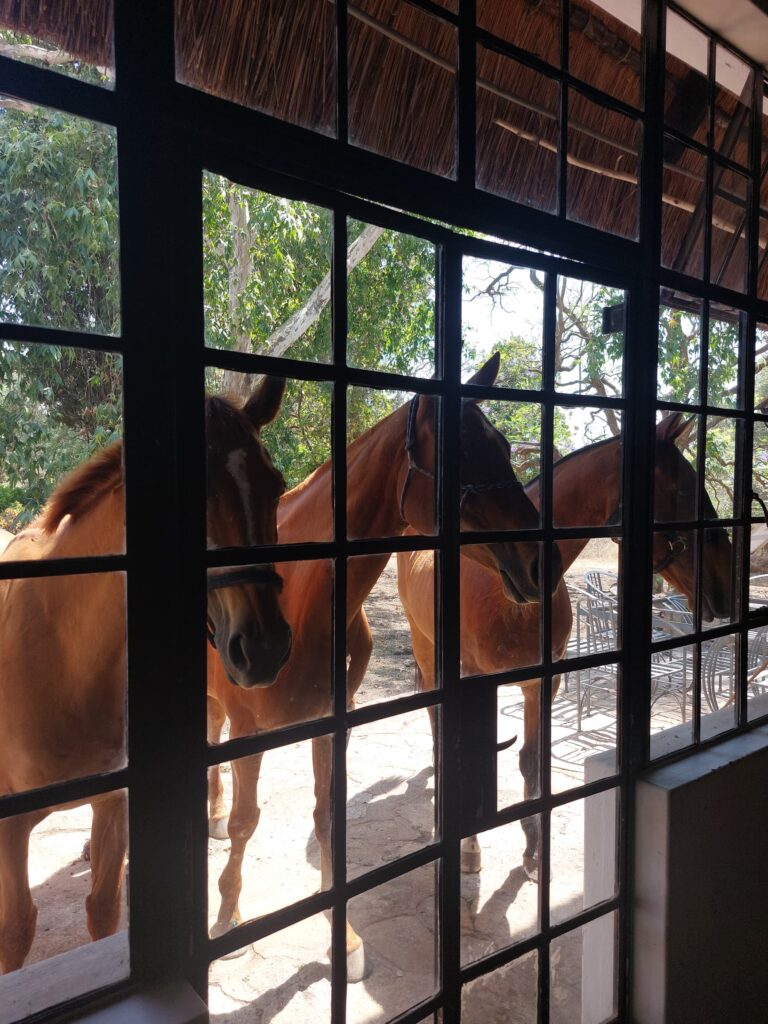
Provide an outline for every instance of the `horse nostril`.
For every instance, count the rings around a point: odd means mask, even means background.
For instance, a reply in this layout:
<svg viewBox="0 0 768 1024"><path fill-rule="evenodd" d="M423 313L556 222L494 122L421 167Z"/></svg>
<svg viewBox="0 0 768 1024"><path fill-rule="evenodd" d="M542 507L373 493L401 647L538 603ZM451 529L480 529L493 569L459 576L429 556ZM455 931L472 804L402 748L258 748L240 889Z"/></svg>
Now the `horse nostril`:
<svg viewBox="0 0 768 1024"><path fill-rule="evenodd" d="M238 669L247 669L249 662L245 651L244 638L242 633L235 633L231 635L227 648L227 651L231 664Z"/></svg>
<svg viewBox="0 0 768 1024"><path fill-rule="evenodd" d="M537 552L531 563L530 572L531 579L535 587L538 588L539 584L540 562L540 557Z"/></svg>

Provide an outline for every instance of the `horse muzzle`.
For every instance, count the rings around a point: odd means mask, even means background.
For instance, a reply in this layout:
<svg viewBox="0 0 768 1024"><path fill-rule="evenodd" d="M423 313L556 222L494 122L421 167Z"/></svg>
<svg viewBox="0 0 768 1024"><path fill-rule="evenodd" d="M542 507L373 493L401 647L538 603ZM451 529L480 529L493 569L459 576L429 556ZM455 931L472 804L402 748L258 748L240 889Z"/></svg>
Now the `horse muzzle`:
<svg viewBox="0 0 768 1024"><path fill-rule="evenodd" d="M279 672L290 656L292 645L292 634L290 628L286 622L281 629L266 636L262 633L233 632L229 637L226 644L219 647L219 652L228 677L233 684L245 689L268 687L274 683Z"/></svg>

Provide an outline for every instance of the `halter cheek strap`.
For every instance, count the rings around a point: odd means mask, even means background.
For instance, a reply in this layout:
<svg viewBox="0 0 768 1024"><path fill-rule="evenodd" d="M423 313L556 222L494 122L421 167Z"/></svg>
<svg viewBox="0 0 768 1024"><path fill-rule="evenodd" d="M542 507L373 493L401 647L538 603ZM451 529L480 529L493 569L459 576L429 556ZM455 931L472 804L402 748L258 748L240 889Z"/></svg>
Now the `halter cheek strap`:
<svg viewBox="0 0 768 1024"><path fill-rule="evenodd" d="M207 589L209 593L216 590L246 584L273 586L278 594L283 590L283 579L279 574L263 565L255 565L223 572L213 576L209 575L207 579ZM212 647L216 649L215 635L212 620L209 614L207 621L207 634L208 640Z"/></svg>
<svg viewBox="0 0 768 1024"><path fill-rule="evenodd" d="M399 513L402 520L408 522L404 513L404 504L408 487L413 473L417 472L431 480L435 480L435 474L419 465L416 458L416 421L420 396L417 394L410 400L407 420L405 450L408 461L408 468L401 492L399 506ZM518 488L522 489L522 485L513 474L512 479L482 483L469 483L460 485L460 495L459 514L461 514L468 498L491 491Z"/></svg>

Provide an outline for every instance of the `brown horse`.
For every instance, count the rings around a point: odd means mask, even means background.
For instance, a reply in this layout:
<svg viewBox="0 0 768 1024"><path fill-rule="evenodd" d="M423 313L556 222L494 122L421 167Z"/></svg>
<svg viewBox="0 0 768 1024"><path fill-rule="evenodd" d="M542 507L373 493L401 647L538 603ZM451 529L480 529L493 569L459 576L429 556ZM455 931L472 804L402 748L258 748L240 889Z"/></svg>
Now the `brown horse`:
<svg viewBox="0 0 768 1024"><path fill-rule="evenodd" d="M468 675L491 673L536 664L540 659L540 612L538 604L514 605L505 601L495 576L467 558L462 558L460 588L462 673ZM553 522L558 527L610 525L619 511L621 472L621 441L615 437L580 450L553 465ZM398 553L398 590L410 624L414 654L423 690L434 688L434 590L432 561L428 552ZM679 413L660 421L656 433L655 486L655 519L660 523L695 519L696 474L674 442L687 425ZM730 614L731 546L725 529L707 530L704 552L702 610L705 619L724 618ZM695 588L694 545L688 535L673 532L654 535L654 568L674 587L683 593L693 608ZM524 741L519 757L526 799L537 795L541 680L533 679L522 684L524 702ZM552 596L552 658L558 660L565 657L572 626L572 609L565 582L561 582ZM539 832L534 818L521 821L527 839L522 863L529 877L537 879ZM351 658L358 673L371 653L366 624L354 630L360 645ZM558 541L565 572L585 547L587 539ZM462 848L465 870L479 870L479 847L474 836ZM525 488L534 505L540 505L540 482L538 478ZM559 677L553 678L552 699L559 687ZM707 517L715 515L707 497Z"/></svg>
<svg viewBox="0 0 768 1024"><path fill-rule="evenodd" d="M284 583L281 605L295 635L292 654L272 690L248 692L228 684L214 651L209 653L210 740L216 742L226 713L232 738L322 717L331 712L331 637L332 567L329 561L279 564ZM391 414L351 444L347 451L348 533L355 538L396 536L410 526L423 534L433 533L436 401L423 395ZM507 441L488 422L474 401L463 401L461 419L462 445L460 472L462 491L461 521L464 528L536 528L539 516L512 472ZM227 825L232 849L219 883L222 900L213 934L219 935L240 923L239 900L244 850L258 823L257 785L262 755L253 755L233 761L233 804ZM281 500L277 526L281 543L306 538L307 523L319 537L331 536L332 467L327 462ZM538 545L534 543L474 545L472 555L497 581L504 598L522 605L538 596ZM330 796L333 738L326 736L312 740L316 806L313 820L320 848L322 885L326 889L332 882ZM389 558L388 554L349 559L347 571L347 625L352 625ZM359 981L365 969L362 941L347 924L348 978ZM210 773L211 816L219 816L219 836L224 812L218 771ZM471 383L488 385L494 382L500 361L497 354L473 377ZM350 706L360 678L347 677L347 698ZM348 635L348 647L356 640Z"/></svg>
<svg viewBox="0 0 768 1024"><path fill-rule="evenodd" d="M18 793L57 782L116 770L124 763L126 678L125 587L121 572L8 579L0 583L0 794ZM258 429L277 415L284 382L266 379L240 412L224 399L211 398L206 401L209 544L222 545L275 542L277 501L285 486L259 439ZM10 541L2 560L80 557L112 554L124 550L124 508L122 445L118 442L76 470L57 488L36 526ZM209 628L213 631L228 674L243 686L269 685L288 656L292 637L277 600L277 577L265 567L249 581L227 581L221 574L208 600ZM0 963L5 973L21 966L33 942L37 913L29 888L27 863L30 832L53 808L0 819ZM116 931L127 841L125 794L112 792L88 800L93 809L91 844L92 887L86 902L88 930L94 940Z"/></svg>

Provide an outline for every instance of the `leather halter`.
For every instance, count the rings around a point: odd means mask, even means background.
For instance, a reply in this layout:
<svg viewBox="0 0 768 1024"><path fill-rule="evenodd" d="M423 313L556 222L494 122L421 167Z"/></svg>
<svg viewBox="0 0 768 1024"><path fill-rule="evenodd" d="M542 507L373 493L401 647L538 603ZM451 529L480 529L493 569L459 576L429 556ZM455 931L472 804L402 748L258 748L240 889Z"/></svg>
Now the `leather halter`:
<svg viewBox="0 0 768 1024"><path fill-rule="evenodd" d="M666 568L678 557L686 551L688 547L688 543L685 537L677 532L669 532L664 537L670 550L661 558L659 562L653 565L652 570L654 574L662 572Z"/></svg>
<svg viewBox="0 0 768 1024"><path fill-rule="evenodd" d="M208 574L207 583L208 592L239 585L248 584L270 586L274 587L277 593L281 593L283 586L283 578L273 570L260 564L240 569L235 569L212 576ZM212 647L216 649L215 634L210 616L207 618L207 632L208 640Z"/></svg>
<svg viewBox="0 0 768 1024"><path fill-rule="evenodd" d="M431 480L435 480L435 473L428 470L418 464L415 454L416 446L416 420L420 395L416 394L410 401L407 422L405 450L408 460L408 468L400 496L399 509L400 516L403 521L407 522L404 512L404 504L407 490L413 472L417 472ZM523 489L517 478L513 475L511 480L507 480L484 483L469 483L460 485L460 494L459 515L462 511L468 497L494 490L510 489L515 488Z"/></svg>

